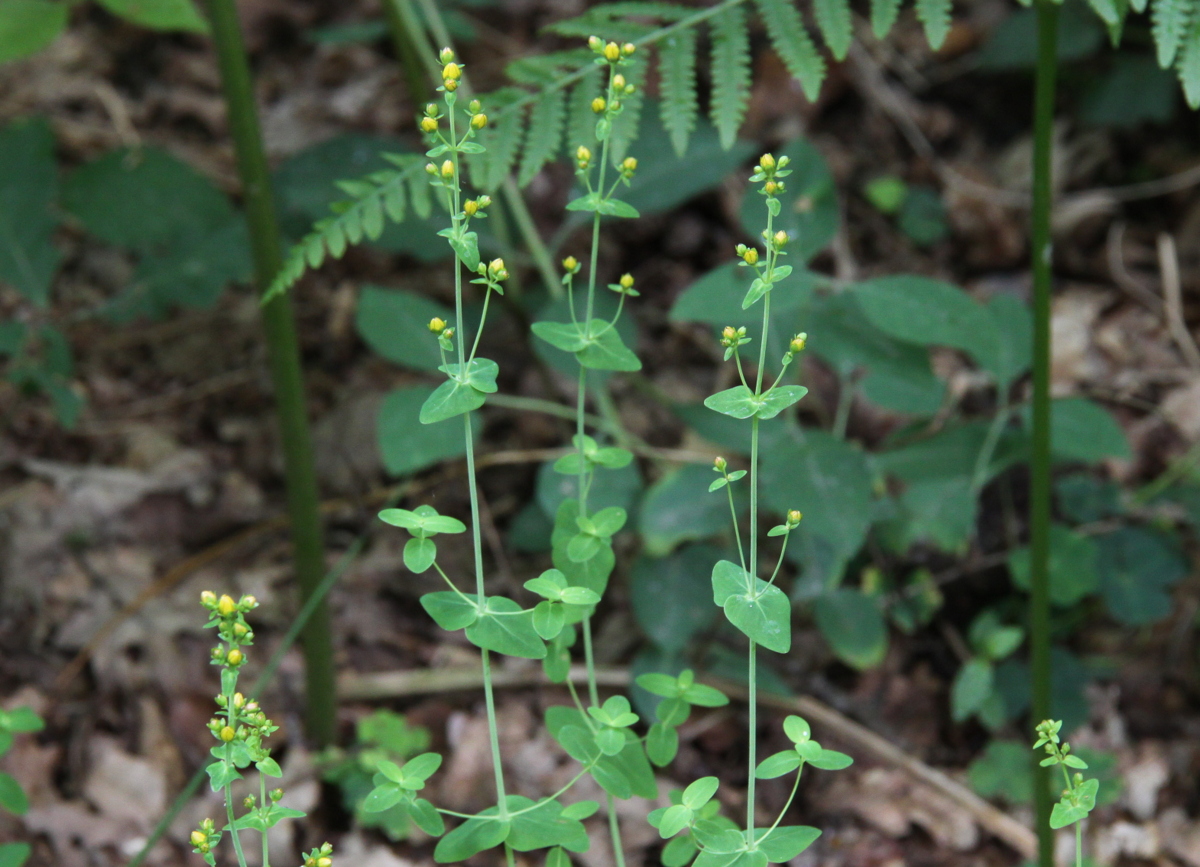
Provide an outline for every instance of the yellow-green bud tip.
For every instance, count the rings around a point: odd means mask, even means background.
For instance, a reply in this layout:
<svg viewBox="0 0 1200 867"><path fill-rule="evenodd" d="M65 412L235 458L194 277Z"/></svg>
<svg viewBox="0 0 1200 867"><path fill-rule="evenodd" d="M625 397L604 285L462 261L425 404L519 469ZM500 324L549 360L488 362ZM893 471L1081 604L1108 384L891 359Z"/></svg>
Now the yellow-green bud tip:
<svg viewBox="0 0 1200 867"><path fill-rule="evenodd" d="M444 47L439 54L439 60L444 64L452 63L455 59L455 53L451 47Z"/></svg>
<svg viewBox="0 0 1200 867"><path fill-rule="evenodd" d="M578 260L572 256L567 256L562 262L562 266L565 271L573 273L578 269L579 265Z"/></svg>
<svg viewBox="0 0 1200 867"><path fill-rule="evenodd" d="M193 830L190 835L190 841L194 847L198 848L207 843L207 835L199 830Z"/></svg>
<svg viewBox="0 0 1200 867"><path fill-rule="evenodd" d="M737 333L735 329L731 326L725 326L722 331L722 335L725 339L729 340L733 340L737 337Z"/></svg>
<svg viewBox="0 0 1200 867"><path fill-rule="evenodd" d="M623 91L626 85L626 80L624 76L620 74L616 74L612 80L612 85L615 91Z"/></svg>
<svg viewBox="0 0 1200 867"><path fill-rule="evenodd" d="M632 43L626 42L621 47L621 54L626 57L628 57L634 54L636 50L636 46Z"/></svg>
<svg viewBox="0 0 1200 867"><path fill-rule="evenodd" d="M222 727L219 733L219 736L222 741L228 743L234 740L236 736L235 729L227 725Z"/></svg>
<svg viewBox="0 0 1200 867"><path fill-rule="evenodd" d="M606 100L601 97L596 97L591 104L591 108L594 113L599 114L605 111L607 104Z"/></svg>
<svg viewBox="0 0 1200 867"><path fill-rule="evenodd" d="M787 512L787 522L791 525L796 525L802 520L803 514L798 510L791 510Z"/></svg>
<svg viewBox="0 0 1200 867"><path fill-rule="evenodd" d="M244 661L245 657L240 649L234 648L227 653L226 658L227 663L232 666L238 666Z"/></svg>
<svg viewBox="0 0 1200 867"><path fill-rule="evenodd" d="M743 260L748 264L753 265L757 264L760 257L756 248L746 248L742 253Z"/></svg>
<svg viewBox="0 0 1200 867"><path fill-rule="evenodd" d="M434 117L425 116L420 122L419 126L422 132L429 133L433 133L437 131L438 127L438 122Z"/></svg>
<svg viewBox="0 0 1200 867"><path fill-rule="evenodd" d="M629 289L633 287L634 283L634 279L631 274L625 273L620 278L618 282L621 287L625 289Z"/></svg>
<svg viewBox="0 0 1200 867"><path fill-rule="evenodd" d="M440 334L446 329L446 322L442 319L438 317L432 318L428 324L428 329L435 334Z"/></svg>
<svg viewBox="0 0 1200 867"><path fill-rule="evenodd" d="M637 169L638 163L637 159L631 156L625 158L622 162L621 166L623 171L631 175Z"/></svg>
<svg viewBox="0 0 1200 867"><path fill-rule="evenodd" d="M473 216L477 213L479 208L477 200L469 200L464 203L464 212L468 217Z"/></svg>
<svg viewBox="0 0 1200 867"><path fill-rule="evenodd" d="M714 466L717 470L722 472L726 469L727 465L727 461L723 457L719 456L714 459Z"/></svg>
<svg viewBox="0 0 1200 867"><path fill-rule="evenodd" d="M594 35L588 38L587 43L588 46L591 50L596 51L600 50L603 44L602 40Z"/></svg>
<svg viewBox="0 0 1200 867"><path fill-rule="evenodd" d="M610 62L615 62L621 58L621 48L614 42L608 42L603 49L603 57Z"/></svg>
<svg viewBox="0 0 1200 867"><path fill-rule="evenodd" d="M481 130L487 126L488 120L486 114L480 113L472 115L470 123L473 130Z"/></svg>
<svg viewBox="0 0 1200 867"><path fill-rule="evenodd" d="M223 594L219 599L217 606L217 610L220 615L224 617L228 617L235 613L237 605L229 594Z"/></svg>
<svg viewBox="0 0 1200 867"><path fill-rule="evenodd" d="M794 354L802 352L805 348L807 340L807 334L803 332L794 336L789 345L789 350Z"/></svg>
<svg viewBox="0 0 1200 867"><path fill-rule="evenodd" d="M786 245L788 241L788 236L787 232L783 230L778 230L773 237L773 242L776 247L782 247Z"/></svg>
<svg viewBox="0 0 1200 867"><path fill-rule="evenodd" d="M440 173L441 177L448 180L454 177L455 172L454 163L450 160L445 160L440 168Z"/></svg>
<svg viewBox="0 0 1200 867"><path fill-rule="evenodd" d="M449 62L443 66L442 76L444 81L458 81L461 77L461 69L457 63Z"/></svg>
<svg viewBox="0 0 1200 867"><path fill-rule="evenodd" d="M210 607L216 604L217 598L214 592L210 590L205 590L199 595L203 606Z"/></svg>
<svg viewBox="0 0 1200 867"><path fill-rule="evenodd" d="M776 167L776 161L772 154L768 153L760 157L759 166L763 171L768 172Z"/></svg>

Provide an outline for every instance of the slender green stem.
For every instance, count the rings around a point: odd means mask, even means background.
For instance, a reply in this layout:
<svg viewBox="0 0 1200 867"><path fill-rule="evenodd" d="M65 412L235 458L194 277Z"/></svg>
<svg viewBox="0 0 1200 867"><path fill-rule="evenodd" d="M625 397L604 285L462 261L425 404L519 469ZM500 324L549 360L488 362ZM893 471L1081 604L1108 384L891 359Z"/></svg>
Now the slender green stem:
<svg viewBox="0 0 1200 867"><path fill-rule="evenodd" d="M289 296L280 293L261 307L284 460L287 502L293 546L293 560L302 602L310 599L325 572L318 494L297 335ZM256 286L260 293L265 292L282 266L281 242L270 181L257 118L252 85L234 0L209 0L212 27L251 236ZM303 638L306 672L306 732L319 747L331 744L335 736L336 705L334 661L328 608L321 604L312 614Z"/></svg>
<svg viewBox="0 0 1200 867"><path fill-rule="evenodd" d="M584 642L585 658L585 663L588 674L588 683L589 699L592 705L599 707L600 703L598 693L598 689L595 674L595 668L590 616L582 620L582 630Z"/></svg>
<svg viewBox="0 0 1200 867"><path fill-rule="evenodd" d="M231 784L227 784L224 788L224 795L228 822L230 826L230 834L235 853L240 867L248 867L240 840L240 832L233 827L235 822ZM230 757L231 745L226 746L226 762L231 764L232 760Z"/></svg>
<svg viewBox="0 0 1200 867"><path fill-rule="evenodd" d="M486 710L489 729L489 737L494 769L494 776L497 793L497 804L500 818L507 818L508 814L506 799L505 785L498 739L498 728L496 718L493 687L491 677L489 650L481 649L482 668Z"/></svg>
<svg viewBox="0 0 1200 867"><path fill-rule="evenodd" d="M760 839L764 839L770 835L778 826L786 814L796 796L804 765L802 762L796 773L796 778L789 796L774 822L771 826Z"/></svg>
<svg viewBox="0 0 1200 867"><path fill-rule="evenodd" d="M1051 334L1050 328L1052 243L1051 237L1053 117L1054 112L1058 7L1053 0L1036 0L1038 50L1035 83L1032 235L1031 250L1034 298L1032 445L1030 508L1031 591L1030 612L1032 691L1031 712L1035 721L1050 717L1050 674L1049 577L1048 573L1051 487L1050 436L1051 413L1050 390ZM1053 835L1049 823L1053 802L1047 776L1035 758L1035 809L1040 867L1053 867Z"/></svg>
<svg viewBox="0 0 1200 867"><path fill-rule="evenodd" d="M732 490L732 483L727 483L725 487L727 491L728 500L731 512L732 520L740 561L743 571L747 571L747 560L743 548L741 535Z"/></svg>
<svg viewBox="0 0 1200 867"><path fill-rule="evenodd" d="M994 454L1012 412L1010 407L1005 401L999 408L989 427L983 444L977 457L972 476L972 489L977 495L987 481L989 468Z"/></svg>
<svg viewBox="0 0 1200 867"><path fill-rule="evenodd" d="M785 556L787 545L790 538L790 531L784 537L779 556L776 565L767 584L772 586L778 574Z"/></svg>
<svg viewBox="0 0 1200 867"><path fill-rule="evenodd" d="M616 867L625 867L625 859L622 840L614 798L611 794L606 793L607 808L610 832L613 848Z"/></svg>
<svg viewBox="0 0 1200 867"><path fill-rule="evenodd" d="M265 775L259 772L260 794L259 805L261 809L266 809L269 802L266 789ZM269 856L269 836L265 831L261 835L263 867L270 867Z"/></svg>
<svg viewBox="0 0 1200 867"><path fill-rule="evenodd" d="M1082 867L1083 863L1082 850L1082 822L1075 822L1076 846L1076 867Z"/></svg>
<svg viewBox="0 0 1200 867"><path fill-rule="evenodd" d="M853 379L850 375L839 377L839 389L837 405L832 430L833 435L840 440L845 440L849 417L856 391L856 386Z"/></svg>
<svg viewBox="0 0 1200 867"><path fill-rule="evenodd" d="M560 299L563 294L563 287L553 264L548 246L541 237L530 213L527 205L516 183L510 175L504 179L503 188L506 203L528 248L529 253L552 299Z"/></svg>
<svg viewBox="0 0 1200 867"><path fill-rule="evenodd" d="M751 638L748 653L748 706L749 716L748 727L749 731L746 824L749 847L752 851L756 846L755 834L755 786L756 782L755 771L757 764L756 755L757 749L757 684L756 657L757 643Z"/></svg>
<svg viewBox="0 0 1200 867"><path fill-rule="evenodd" d="M429 96L429 89L419 52L411 37L412 29L409 25L404 10L400 7L408 5L402 0L383 0L383 8L396 57L403 70L405 81L411 101L414 105L424 103Z"/></svg>
<svg viewBox="0 0 1200 867"><path fill-rule="evenodd" d="M513 848L505 841L504 847L506 860L506 867L516 867L514 852Z"/></svg>

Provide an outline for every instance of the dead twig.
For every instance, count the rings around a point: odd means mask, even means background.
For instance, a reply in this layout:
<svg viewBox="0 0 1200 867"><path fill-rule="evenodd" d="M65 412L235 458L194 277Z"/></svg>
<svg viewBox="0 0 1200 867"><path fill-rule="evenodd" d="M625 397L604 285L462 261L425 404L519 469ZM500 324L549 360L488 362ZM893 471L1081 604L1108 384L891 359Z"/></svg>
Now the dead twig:
<svg viewBox="0 0 1200 867"><path fill-rule="evenodd" d="M1165 232L1158 235L1157 246L1167 323L1173 339L1192 370L1200 370L1200 352L1193 336L1188 329L1183 315L1181 293L1181 282L1178 258L1173 238L1170 234Z"/></svg>
<svg viewBox="0 0 1200 867"><path fill-rule="evenodd" d="M970 813L979 825L1026 858L1034 858L1037 850L1036 836L1024 825L1001 811L948 776L903 751L875 733L825 704L809 696L783 696L759 692L761 704L786 712L797 713L830 730L835 738L881 762L900 768L916 780L936 790ZM342 701L364 701L477 689L482 687L482 675L478 669L455 668L367 674L345 674L339 679L338 694ZM507 688L524 688L553 685L539 668L530 667L516 670L500 669L492 671L493 684ZM623 689L632 679L626 668L597 667L596 674L598 685ZM745 686L722 678L704 677L703 681L742 701L748 698ZM574 666L569 676L572 683L586 683L587 674L583 666Z"/></svg>

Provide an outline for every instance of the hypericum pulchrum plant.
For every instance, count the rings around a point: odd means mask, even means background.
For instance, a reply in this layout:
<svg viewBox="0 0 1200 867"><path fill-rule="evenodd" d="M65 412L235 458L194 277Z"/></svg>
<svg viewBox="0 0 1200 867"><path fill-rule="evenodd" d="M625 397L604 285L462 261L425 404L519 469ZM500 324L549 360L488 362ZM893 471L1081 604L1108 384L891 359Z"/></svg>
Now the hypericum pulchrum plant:
<svg viewBox="0 0 1200 867"><path fill-rule="evenodd" d="M696 867L762 867L769 863L784 863L804 851L822 832L810 826L780 826L795 796L804 765L833 770L849 767L853 760L843 753L825 749L812 739L808 722L797 716L786 717L782 728L794 747L757 762L757 646L785 654L791 646L790 601L776 583L789 535L800 524L802 513L793 509L767 535L784 537L770 580L759 578L758 461L760 422L774 417L801 399L808 391L803 386L780 384L793 359L805 348L806 334L796 334L790 341L773 382L764 388L772 290L790 275L792 268L778 263L789 240L786 232L774 230L773 220L780 212L779 194L784 191L788 159L765 154L750 181L761 184L767 212L763 255L757 248L739 244L736 253L755 274L742 304L744 310L762 300L763 314L757 365L748 380L739 349L752 341L745 327L725 326L721 338L726 360L734 358L741 384L706 398L705 406L730 417L751 420L750 501L748 543L745 547L730 486L748 475L744 470L731 471L724 458L716 458L713 470L718 474L709 491L727 490L740 562L718 561L712 572L714 603L722 608L728 621L749 638L748 663L749 710L747 807L744 832L717 816L710 805L719 783L717 777L705 777L688 786L667 809L654 811L648 819L666 839L686 829L690 829L689 842L672 841L664 855L664 864L683 864L697 848ZM794 772L796 776L789 798L773 823L766 830L756 827L755 780L776 778Z"/></svg>
<svg viewBox="0 0 1200 867"><path fill-rule="evenodd" d="M1060 741L1059 732L1062 726L1062 721L1043 720L1036 728L1037 739L1032 749L1044 748L1047 755L1040 763L1043 768L1057 765L1061 768L1066 785L1058 802L1054 805L1049 822L1050 827L1056 830L1075 824L1075 853L1076 867L1082 867L1082 822L1095 807L1099 784L1099 779L1085 779L1079 771L1088 767L1085 761L1077 755L1072 754L1068 743ZM1067 768L1079 769L1072 774Z"/></svg>
<svg viewBox="0 0 1200 867"><path fill-rule="evenodd" d="M284 818L300 818L306 815L303 811L280 806L284 790L275 788L268 792L266 777L282 777L282 771L263 741L278 729L253 700L236 691L240 670L246 663L248 654L242 649L253 645L254 634L244 616L258 605L256 598L247 594L236 601L231 596L205 591L201 594L201 604L211 615L206 627L216 627L220 643L212 649L211 664L220 667L221 692L214 698L220 711L207 725L217 744L210 749L214 760L207 769L213 791L223 792L228 823L219 828L212 818L206 818L189 837L194 849L212 867L216 864L215 850L224 834L229 832L239 867L247 865L239 833L245 830L259 831L261 838L263 867L270 867L268 830ZM259 773L259 796L247 795L242 802L245 812L238 818L235 813L232 785L252 763ZM332 867L332 846L326 843L305 855L301 867Z"/></svg>

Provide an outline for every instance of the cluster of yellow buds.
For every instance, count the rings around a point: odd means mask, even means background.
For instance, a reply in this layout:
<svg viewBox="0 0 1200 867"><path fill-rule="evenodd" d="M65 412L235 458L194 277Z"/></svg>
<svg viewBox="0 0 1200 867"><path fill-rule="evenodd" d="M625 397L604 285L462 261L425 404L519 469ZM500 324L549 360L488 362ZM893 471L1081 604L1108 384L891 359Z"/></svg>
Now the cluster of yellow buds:
<svg viewBox="0 0 1200 867"><path fill-rule="evenodd" d="M753 266L757 265L759 258L759 254L757 248L749 247L747 245L739 243L736 248L737 255L748 265Z"/></svg>
<svg viewBox="0 0 1200 867"><path fill-rule="evenodd" d="M629 95L634 93L636 89L634 85L627 82L624 75L618 73L613 76L611 83L612 92L617 96Z"/></svg>
<svg viewBox="0 0 1200 867"><path fill-rule="evenodd" d="M636 50L636 46L629 42L619 45L615 42L606 42L596 36L590 36L587 43L590 49L609 63L614 64L633 55Z"/></svg>
<svg viewBox="0 0 1200 867"><path fill-rule="evenodd" d="M473 99L468 105L468 111L470 115L470 123L471 129L478 131L487 126L488 120L487 116L482 111L482 103L477 99Z"/></svg>
<svg viewBox="0 0 1200 867"><path fill-rule="evenodd" d="M333 862L332 857L333 849L331 843L325 842L321 847L312 849L303 862L303 867L332 867Z"/></svg>
<svg viewBox="0 0 1200 867"><path fill-rule="evenodd" d="M476 199L472 199L465 202L463 206L465 216L469 218L480 214L492 203L489 195L481 195Z"/></svg>
<svg viewBox="0 0 1200 867"><path fill-rule="evenodd" d="M485 273L492 280L497 282L507 280L509 276L509 273L502 258L496 258L487 264L485 269L481 262L480 273Z"/></svg>
<svg viewBox="0 0 1200 867"><path fill-rule="evenodd" d="M741 326L736 329L732 326L725 326L722 331L721 336L721 345L727 349L733 349L748 341L746 337L746 326Z"/></svg>
<svg viewBox="0 0 1200 867"><path fill-rule="evenodd" d="M805 349L807 340L807 332L800 332L793 337L789 343L788 350L789 354L793 355L798 354Z"/></svg>
<svg viewBox="0 0 1200 867"><path fill-rule="evenodd" d="M782 156L777 160L772 154L766 153L760 159L755 174L750 178L753 183L763 182L762 193L769 198L774 198L786 190L782 178L792 173L786 167L790 161L790 157Z"/></svg>
<svg viewBox="0 0 1200 867"><path fill-rule="evenodd" d="M577 167L581 171L586 171L591 167L592 154L589 148L580 144L575 153Z"/></svg>
<svg viewBox="0 0 1200 867"><path fill-rule="evenodd" d="M799 510L792 509L787 512L786 517L786 525L789 530L793 529L798 526L803 516Z"/></svg>
<svg viewBox="0 0 1200 867"><path fill-rule="evenodd" d="M201 821L197 829L192 831L189 837L189 842L194 846L194 851L200 854L207 854L215 843L220 839L220 834L216 832L214 821L210 817Z"/></svg>
<svg viewBox="0 0 1200 867"><path fill-rule="evenodd" d="M462 67L456 62L453 50L447 47L442 49L439 56L440 61L443 65L442 72L443 86L446 91L452 93L457 90L462 74Z"/></svg>
<svg viewBox="0 0 1200 867"><path fill-rule="evenodd" d="M631 180L638 166L638 162L636 158L629 156L624 159L621 163L618 170L621 178L627 181Z"/></svg>
<svg viewBox="0 0 1200 867"><path fill-rule="evenodd" d="M455 332L453 328L448 327L446 322L441 317L433 317L429 322L427 327L431 333L437 336L444 349L450 350L451 346L450 341L453 337Z"/></svg>

